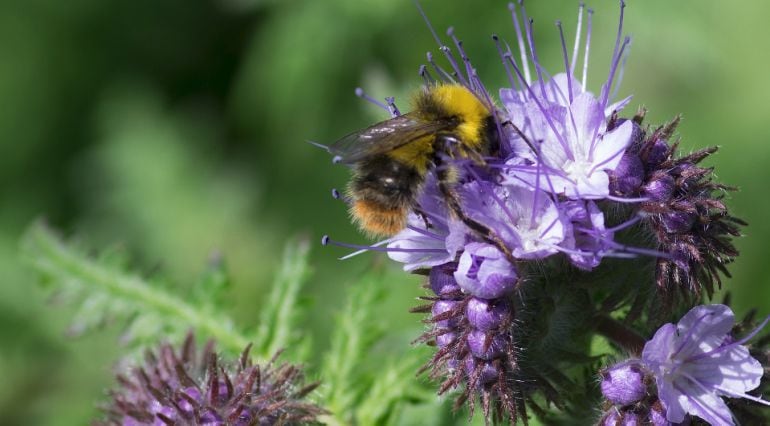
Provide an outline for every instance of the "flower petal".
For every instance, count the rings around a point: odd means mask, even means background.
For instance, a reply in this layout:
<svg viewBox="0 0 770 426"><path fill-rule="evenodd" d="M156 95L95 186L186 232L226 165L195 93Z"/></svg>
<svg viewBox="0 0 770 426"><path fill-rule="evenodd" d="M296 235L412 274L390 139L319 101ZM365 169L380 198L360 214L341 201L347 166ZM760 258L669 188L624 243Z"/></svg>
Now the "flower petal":
<svg viewBox="0 0 770 426"><path fill-rule="evenodd" d="M677 357L685 359L695 354L711 351L722 344L726 335L730 332L734 324L734 314L728 306L718 304L700 305L693 308L678 321L677 328L680 335L679 346L674 350L678 351Z"/></svg>

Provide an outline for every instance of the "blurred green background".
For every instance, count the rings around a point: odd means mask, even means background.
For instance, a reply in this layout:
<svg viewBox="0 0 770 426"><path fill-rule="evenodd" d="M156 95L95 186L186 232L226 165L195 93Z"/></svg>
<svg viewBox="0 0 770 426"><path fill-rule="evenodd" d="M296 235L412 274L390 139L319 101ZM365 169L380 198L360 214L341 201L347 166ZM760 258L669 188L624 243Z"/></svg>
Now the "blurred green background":
<svg viewBox="0 0 770 426"><path fill-rule="evenodd" d="M330 188L344 186L348 172L304 141L331 142L348 132L386 118L384 113L352 95L358 85L379 98L393 94L400 103L421 83L415 72L435 43L409 0L181 0L124 2L99 0L3 0L0 4L0 275L0 418L2 424L86 425L111 381L110 368L120 354L115 327L74 340L65 335L71 308L52 305L35 283L35 277L19 262L18 241L24 229L39 216L94 248L122 245L142 272L168 276L183 289L205 268L207 258L215 250L224 254L235 284L230 299L233 314L241 323L253 326L285 241L300 236L317 242L324 233L351 243L365 241L349 223L343 204L330 198ZM765 198L770 177L770 105L770 51L763 46L770 37L770 2L744 1L737 7L720 2L628 0L626 27L634 39L620 95L634 94L629 114L641 103L649 108L649 123L660 123L681 112L685 117L680 129L685 151L714 144L723 147L712 162L720 179L742 189L729 200L734 212L751 224L738 244L743 254L731 268L735 277L727 282L739 314L753 306L770 312L770 284L765 245L770 239L770 197ZM506 79L489 37L494 32L512 41L513 32L505 2L422 1L439 32L453 24L488 87L498 88ZM341 263L335 259L344 252L319 245L313 252L314 273L305 291L314 304L307 321L308 332L322 349L329 334L329 316L339 309L356 276L383 258L367 254ZM562 58L553 20L563 19L569 40L574 32L577 2L533 1L528 10L534 18L540 57L552 73L558 72ZM384 307L394 338L405 345L423 329L416 316L406 312L420 293L418 277L406 276L388 262L393 287ZM598 0L589 5L596 9L589 86L596 92L606 73L617 21L617 2Z"/></svg>

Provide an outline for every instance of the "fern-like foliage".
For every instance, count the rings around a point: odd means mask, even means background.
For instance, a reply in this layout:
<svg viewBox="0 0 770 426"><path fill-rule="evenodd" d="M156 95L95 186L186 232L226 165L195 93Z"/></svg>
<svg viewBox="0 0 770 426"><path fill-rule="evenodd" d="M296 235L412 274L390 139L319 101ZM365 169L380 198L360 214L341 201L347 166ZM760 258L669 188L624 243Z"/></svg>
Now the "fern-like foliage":
<svg viewBox="0 0 770 426"><path fill-rule="evenodd" d="M218 349L225 354L238 355L251 342L253 359L258 362L269 360L276 351L284 351L284 357L299 362L306 361L312 344L307 336L299 332L299 324L307 305L300 302L302 286L309 274L307 261L309 249L307 241L288 245L271 291L263 305L259 326L250 328L236 325L220 301L230 283L220 260L212 262L199 281L182 294L157 278L145 278L128 270L123 259L114 252L91 255L74 243L65 241L43 223L36 223L27 231L22 244L22 256L43 278L55 299L78 307L69 329L74 334L86 333L108 324L121 325L125 330L121 339L130 355L163 342L181 342L190 331L202 338L216 340ZM418 382L413 373L426 355L408 346L383 352L378 344L387 330L379 306L388 284L379 272L366 275L352 286L345 307L338 313L330 347L323 357L324 361L320 369L309 368L309 373L319 379L323 385L316 391L316 398L328 412L322 422L332 425L364 424L369 425L397 425L403 406L433 400L433 393Z"/></svg>
<svg viewBox="0 0 770 426"><path fill-rule="evenodd" d="M422 361L422 354L413 350L394 358L381 359L375 346L384 334L386 322L377 313L377 307L386 289L385 280L373 273L364 277L351 288L345 308L337 316L330 349L326 355L321 369L322 385L321 392L326 407L332 414L323 420L330 425L345 425L350 424L383 425L393 424L397 421L400 408L406 403L418 403L434 398L433 393L418 383L413 373Z"/></svg>
<svg viewBox="0 0 770 426"><path fill-rule="evenodd" d="M292 244L285 251L284 262L263 317L264 325L257 333L247 333L244 328L236 326L233 321L220 307L219 300L228 280L220 262L213 264L192 291L183 298L160 280L147 278L128 272L110 253L95 257L89 256L73 243L66 243L43 223L37 223L30 228L23 239L22 248L23 258L40 273L56 299L77 306L77 311L68 330L75 334L82 334L109 323L119 323L125 327L121 341L130 350L157 344L158 340L180 342L190 329L204 337L214 339L222 350L236 356L250 343L254 343L253 357L263 360L267 359L278 350L291 344L293 326L298 317L295 301L302 282L306 278L308 243Z"/></svg>

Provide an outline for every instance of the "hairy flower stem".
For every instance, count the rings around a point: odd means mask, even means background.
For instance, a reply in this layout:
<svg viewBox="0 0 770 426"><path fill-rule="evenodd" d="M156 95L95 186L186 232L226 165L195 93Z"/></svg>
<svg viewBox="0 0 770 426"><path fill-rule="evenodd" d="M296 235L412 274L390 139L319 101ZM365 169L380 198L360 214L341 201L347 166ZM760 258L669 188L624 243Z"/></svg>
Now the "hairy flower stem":
<svg viewBox="0 0 770 426"><path fill-rule="evenodd" d="M643 348L646 342L644 338L635 331L629 328L620 322L606 315L598 315L595 317L596 331L598 334L606 338L625 349L631 354L635 356L640 356Z"/></svg>

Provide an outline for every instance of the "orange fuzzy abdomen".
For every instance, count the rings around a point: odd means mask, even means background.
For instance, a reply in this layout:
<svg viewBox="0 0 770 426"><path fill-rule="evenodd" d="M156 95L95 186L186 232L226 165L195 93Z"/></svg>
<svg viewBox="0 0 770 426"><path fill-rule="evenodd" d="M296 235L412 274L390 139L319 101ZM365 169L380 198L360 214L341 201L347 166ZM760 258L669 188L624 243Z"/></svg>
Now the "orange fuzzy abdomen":
<svg viewBox="0 0 770 426"><path fill-rule="evenodd" d="M388 208L372 200L361 199L355 201L350 208L350 212L355 221L362 230L374 236L391 236L397 233L406 227L408 208L405 206L401 206Z"/></svg>

